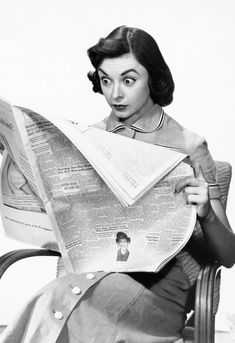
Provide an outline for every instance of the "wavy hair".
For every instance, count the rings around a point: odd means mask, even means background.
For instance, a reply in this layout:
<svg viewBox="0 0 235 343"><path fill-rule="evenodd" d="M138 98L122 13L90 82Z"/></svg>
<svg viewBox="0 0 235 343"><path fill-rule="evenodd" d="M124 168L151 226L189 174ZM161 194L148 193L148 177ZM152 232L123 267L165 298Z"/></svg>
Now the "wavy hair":
<svg viewBox="0 0 235 343"><path fill-rule="evenodd" d="M167 106L173 101L174 83L170 70L165 61L156 42L150 34L143 30L125 26L120 26L112 31L106 38L101 38L96 45L89 48L87 52L90 60L95 70L88 73L88 78L92 83L94 92L102 93L102 91L98 74L98 69L105 58L115 58L128 53L132 53L140 64L148 71L149 77L149 81L150 95L153 101L161 106Z"/></svg>

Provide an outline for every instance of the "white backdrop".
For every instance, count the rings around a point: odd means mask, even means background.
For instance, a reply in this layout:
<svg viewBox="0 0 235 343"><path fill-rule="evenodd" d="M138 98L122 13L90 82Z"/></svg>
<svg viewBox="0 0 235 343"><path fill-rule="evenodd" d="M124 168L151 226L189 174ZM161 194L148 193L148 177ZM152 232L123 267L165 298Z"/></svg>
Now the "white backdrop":
<svg viewBox="0 0 235 343"><path fill-rule="evenodd" d="M0 0L0 96L18 105L28 107L43 114L58 115L86 123L100 120L108 114L109 110L102 96L92 92L91 85L86 76L91 67L86 52L87 48L96 43L101 36L105 36L114 28L123 24L143 28L155 37L174 77L176 88L173 104L166 108L166 112L190 129L206 137L212 154L215 159L226 160L235 166L235 155L232 151L235 144L234 124L235 106L235 47L234 43L235 23L235 2L231 0L117 0L84 1L74 0ZM53 259L36 258L32 261L22 261L9 270L0 284L0 324L9 320L13 313L32 292L53 277L55 263ZM231 303L231 292L235 285L235 270L223 272L221 311L221 321L225 313L235 312L235 304ZM0 233L0 253L25 246L5 238L1 228ZM231 186L228 214L232 226L235 227L235 213L232 206L235 202L234 180Z"/></svg>

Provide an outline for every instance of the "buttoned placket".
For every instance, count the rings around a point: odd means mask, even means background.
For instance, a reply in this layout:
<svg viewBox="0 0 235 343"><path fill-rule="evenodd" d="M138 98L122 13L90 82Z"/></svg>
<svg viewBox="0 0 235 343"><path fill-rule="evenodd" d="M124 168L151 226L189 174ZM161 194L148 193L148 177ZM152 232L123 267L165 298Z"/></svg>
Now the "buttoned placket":
<svg viewBox="0 0 235 343"><path fill-rule="evenodd" d="M56 331L54 339L56 339L61 331L73 309L77 306L78 302L82 300L83 297L89 289L99 281L110 273L100 272L94 273L71 274L62 277L64 282L59 281L59 282L54 290L52 309L55 324L55 329ZM50 343L55 341L53 339Z"/></svg>

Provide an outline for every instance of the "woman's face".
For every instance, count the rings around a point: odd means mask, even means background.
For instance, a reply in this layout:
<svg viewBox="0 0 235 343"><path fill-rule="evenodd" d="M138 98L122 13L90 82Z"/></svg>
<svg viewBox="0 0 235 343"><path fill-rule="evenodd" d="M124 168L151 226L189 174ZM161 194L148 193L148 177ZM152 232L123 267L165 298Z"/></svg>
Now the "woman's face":
<svg viewBox="0 0 235 343"><path fill-rule="evenodd" d="M153 102L150 96L150 91L148 83L149 77L147 70L138 62L132 53L128 53L116 58L105 58L98 69L98 73L102 91L108 103L117 117L130 124L138 119L153 106Z"/></svg>

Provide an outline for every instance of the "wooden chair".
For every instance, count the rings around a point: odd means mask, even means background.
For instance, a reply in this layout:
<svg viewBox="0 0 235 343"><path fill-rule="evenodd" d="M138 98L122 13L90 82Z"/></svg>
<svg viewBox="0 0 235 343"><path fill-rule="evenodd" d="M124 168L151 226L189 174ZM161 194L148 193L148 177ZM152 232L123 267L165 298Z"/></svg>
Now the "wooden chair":
<svg viewBox="0 0 235 343"><path fill-rule="evenodd" d="M218 308L219 300L220 270L220 265L213 263L201 266L193 259L189 263L193 272L197 272L197 279L197 280L191 291L188 311L193 314L186 323L184 334L185 342L206 343L214 343L215 323L215 316ZM59 252L43 249L22 249L12 251L0 257L0 279L7 268L17 261L29 257L38 256L61 256ZM216 161L217 174L221 192L221 199L224 207L226 208L228 194L232 171L231 169L231 165L227 162ZM60 257L57 266L57 276L60 276L64 271L62 259ZM197 271L200 266L199 275Z"/></svg>

